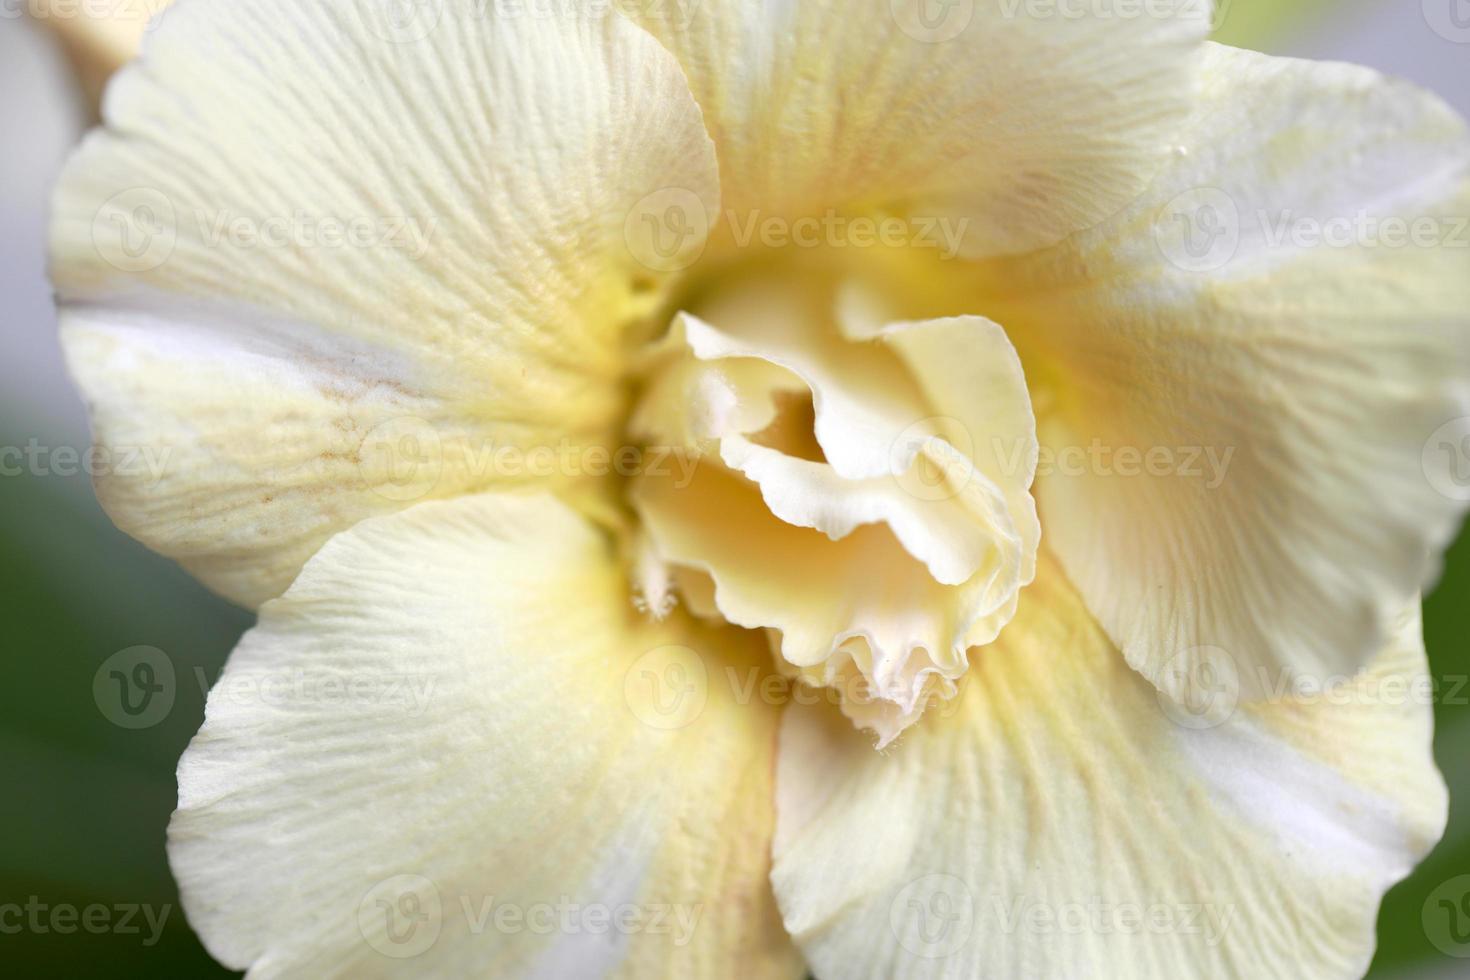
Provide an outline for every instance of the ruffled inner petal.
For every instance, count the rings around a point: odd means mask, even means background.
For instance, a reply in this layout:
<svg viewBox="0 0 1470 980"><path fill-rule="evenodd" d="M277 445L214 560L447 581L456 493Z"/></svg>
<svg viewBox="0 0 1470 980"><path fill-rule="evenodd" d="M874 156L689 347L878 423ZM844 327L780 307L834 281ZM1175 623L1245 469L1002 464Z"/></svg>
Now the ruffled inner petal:
<svg viewBox="0 0 1470 980"><path fill-rule="evenodd" d="M774 630L778 653L801 683L840 689L845 713L886 744L917 719L932 700L951 696L968 666L968 649L992 641L1014 613L1019 592L1033 575L1039 530L1029 488L1035 465L1035 435L1020 363L1000 328L980 318L885 325L865 339L839 327L833 294L768 282L702 304L699 316L684 313L649 354L649 381L633 418L634 437L702 456L685 486L672 473L640 475L631 494L655 549L667 562L708 575L715 609L736 625ZM934 361L965 359L965 369L934 370Z"/></svg>

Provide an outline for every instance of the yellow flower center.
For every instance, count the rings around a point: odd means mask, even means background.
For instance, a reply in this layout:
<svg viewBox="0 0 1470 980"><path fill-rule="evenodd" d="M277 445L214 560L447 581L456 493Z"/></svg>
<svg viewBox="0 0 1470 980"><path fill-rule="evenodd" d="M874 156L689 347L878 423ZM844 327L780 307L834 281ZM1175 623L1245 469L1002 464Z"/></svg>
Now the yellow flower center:
<svg viewBox="0 0 1470 980"><path fill-rule="evenodd" d="M638 387L627 431L648 458L673 464L643 470L628 494L641 525L637 576L645 608L657 615L680 601L694 614L768 632L781 669L804 684L838 688L844 712L887 744L937 699L954 696L968 665L969 649L992 641L1015 611L1018 592L1032 577L1039 532L1029 490L1037 457L1034 424L1019 361L1000 327L981 318L896 319L934 302L918 272L933 259L885 248L845 255L832 243L750 251L731 247L727 237L685 277L671 326L637 356Z"/></svg>

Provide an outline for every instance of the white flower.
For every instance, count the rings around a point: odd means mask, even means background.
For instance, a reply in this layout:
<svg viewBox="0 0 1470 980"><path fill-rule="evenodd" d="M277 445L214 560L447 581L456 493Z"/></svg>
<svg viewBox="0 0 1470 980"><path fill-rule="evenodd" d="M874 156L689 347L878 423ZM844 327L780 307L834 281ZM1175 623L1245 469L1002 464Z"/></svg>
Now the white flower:
<svg viewBox="0 0 1470 980"><path fill-rule="evenodd" d="M1094 6L1083 18L1033 4L790 2L653 4L190 0L172 9L106 97L105 122L69 165L56 199L53 253L65 345L103 445L168 447L162 476L107 475L98 491L117 523L261 616L236 650L184 760L169 850L191 920L216 958L257 975L821 976L1345 976L1367 969L1378 901L1442 833L1447 800L1429 751L1431 722L1426 682L1417 600L1464 508L1425 474L1430 434L1470 413L1470 240L1470 140L1439 101L1359 68L1285 61L1207 44L1203 5ZM1310 697L1308 685L1347 679L1347 697Z"/></svg>

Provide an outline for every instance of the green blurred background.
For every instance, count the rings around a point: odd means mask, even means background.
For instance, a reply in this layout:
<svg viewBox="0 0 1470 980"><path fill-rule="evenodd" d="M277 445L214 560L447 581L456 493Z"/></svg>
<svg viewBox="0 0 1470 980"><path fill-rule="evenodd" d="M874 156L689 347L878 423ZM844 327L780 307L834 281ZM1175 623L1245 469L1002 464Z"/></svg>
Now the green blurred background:
<svg viewBox="0 0 1470 980"><path fill-rule="evenodd" d="M5 770L0 802L0 902L105 907L109 928L8 932L0 920L0 973L10 976L201 977L230 975L210 960L184 921L164 856L164 832L175 801L174 764L202 718L205 692L251 617L212 597L185 574L116 531L98 509L85 475L0 476L0 604L9 673L0 688L0 739ZM56 168L85 125L85 113L49 36L7 13L0 24L0 311L0 447L87 447L83 410L62 376L43 273L44 199ZM1366 0L1353 4L1272 0L1233 0L1221 21L1221 39L1273 52L1354 60L1414 79L1470 110L1470 44L1433 31L1419 0ZM1470 869L1470 689L1453 704L1437 704L1437 755L1453 794L1449 833L1434 854L1384 901L1374 977L1470 977L1470 949L1425 926L1426 903L1438 886ZM110 655L139 645L165 650L175 669L172 707L157 725L130 731L108 720L93 695L94 677ZM1470 537L1463 537L1450 554L1443 580L1425 604L1425 629L1434 672L1441 679L1470 674ZM156 937L142 911L132 913L133 933L119 927L126 906L147 907L164 926ZM1455 8L1470 25L1468 0L1444 0Z"/></svg>

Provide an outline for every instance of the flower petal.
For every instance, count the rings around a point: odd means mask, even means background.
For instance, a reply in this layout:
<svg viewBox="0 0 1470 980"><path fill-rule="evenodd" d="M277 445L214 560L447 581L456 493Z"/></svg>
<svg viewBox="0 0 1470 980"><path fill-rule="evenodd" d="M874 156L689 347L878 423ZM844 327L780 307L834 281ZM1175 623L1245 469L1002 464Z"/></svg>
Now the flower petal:
<svg viewBox="0 0 1470 980"><path fill-rule="evenodd" d="M680 315L674 329L687 336L690 353L710 368L677 395L695 416L704 419L701 436L719 440L721 460L760 485L767 506L786 523L816 529L837 540L861 525L887 523L908 551L942 583L956 586L972 578L988 561L998 538L1012 543L1021 578L1028 581L1040 532L1030 494L1036 445L1028 392L1016 353L999 326L977 317L887 325L870 344L831 339L802 317L772 317L756 332L729 333L689 315ZM807 459L753 440L779 418L777 396L805 389L812 405L811 433L821 460ZM1018 465L993 450L995 439L1017 447ZM720 403L732 400L733 411L720 411ZM960 446L951 445L946 436L962 437ZM936 471L925 486L926 466ZM943 361L965 366L955 371Z"/></svg>
<svg viewBox="0 0 1470 980"><path fill-rule="evenodd" d="M1416 613L1409 614L1370 672L1319 701L1256 705L1219 715L1192 714L1161 695L1126 665L1051 559L1044 555L1036 582L998 642L979 654L953 711L926 717L891 753L878 754L821 706L787 710L778 760L778 811L773 880L786 923L818 977L1084 976L1106 963L1109 974L1130 977L1361 976L1371 959L1379 898L1439 839L1448 801L1431 755L1432 702Z"/></svg>
<svg viewBox="0 0 1470 980"><path fill-rule="evenodd" d="M1048 253L996 265L988 313L1006 325L1039 387L1038 426L1053 463L1043 462L1036 488L1048 539L1099 620L1136 668L1177 697L1187 696L1199 673L1192 649L1222 647L1240 662L1247 697L1305 678L1355 672L1381 647L1396 616L1437 573L1438 555L1465 512L1464 495L1439 491L1425 466L1430 436L1470 412L1470 147L1463 123L1437 100L1361 68L1291 61L1215 46L1204 57L1201 103L1175 163L1134 207ZM1299 237L1303 230L1339 227L1333 221L1364 222L1340 247ZM1377 238L1421 220L1440 233L1432 243Z"/></svg>
<svg viewBox="0 0 1470 980"><path fill-rule="evenodd" d="M1000 327L979 317L885 325L844 339L830 298L807 282L804 289L742 289L706 305L721 327L684 313L650 353L652 377L632 421L635 436L699 452L712 439L718 451L685 473L641 474L630 494L658 555L669 563L707 573L714 583L714 603L731 623L780 631L778 652L807 683L836 688L855 699L843 709L886 744L920 715L931 696L947 694L967 667L966 648L991 641L1014 612L1019 590L1030 580L1040 531L1030 488L1036 453L1034 422L1019 359ZM805 414L790 407L795 393L804 397ZM953 431L966 436L963 447L947 441Z"/></svg>
<svg viewBox="0 0 1470 980"><path fill-rule="evenodd" d="M266 604L209 697L205 724L180 763L180 804L170 829L170 856L191 922L220 961L256 975L449 976L721 976L734 961L756 976L799 977L802 968L776 917L768 880L775 709L755 699L737 704L738 685L719 683L725 670L761 677L765 651L760 639L726 627L701 627L679 617L658 625L634 615L625 583L602 537L563 505L544 497L478 496L367 521L329 541L282 598Z"/></svg>
<svg viewBox="0 0 1470 980"><path fill-rule="evenodd" d="M992 563L960 587L939 583L886 526L863 525L841 540L781 521L766 509L759 488L726 468L710 463L699 466L686 486L670 479L645 477L638 482L633 498L661 555L669 562L707 573L715 584L714 603L726 621L745 627L779 629L778 653L811 683L837 688L861 700L896 704L900 711L879 716L871 727L886 745L919 715L940 679L952 681L966 672L966 647L991 641L1015 612L1018 596L1015 566Z"/></svg>
<svg viewBox="0 0 1470 980"><path fill-rule="evenodd" d="M150 18L169 0L113 0L105 4L78 4L63 0L29 0L24 6L38 23L54 32L60 41L94 113L105 83L117 69L136 55ZM17 5L6 12L10 13L22 5Z"/></svg>
<svg viewBox="0 0 1470 980"><path fill-rule="evenodd" d="M693 5L639 4L635 17L680 57L719 149L727 207L772 215L869 208L960 221L971 253L1016 251L1047 245L1114 212L1145 186L1188 108L1190 53L1209 31L1209 3L1143 4L1133 16L1064 15L1060 8L989 0L936 4L923 0L884 0L856 13L848 0L707 0Z"/></svg>
<svg viewBox="0 0 1470 980"><path fill-rule="evenodd" d="M234 599L251 605L282 592L304 561L334 532L409 502L525 482L570 483L569 473L505 472L493 454L507 446L524 456L545 447L607 445L614 438L629 323L659 301L662 271L637 219L677 212L692 223L683 245L695 249L719 200L714 152L679 66L654 40L609 9L580 13L564 4L535 17L485 17L470 4L417 5L418 19L401 20L383 3L200 0L164 12L139 63L120 74L105 102L107 129L91 136L69 165L57 194L52 266L68 358L93 410L99 443L110 455L145 448L168 458L161 474L108 472L98 493L116 522Z"/></svg>

